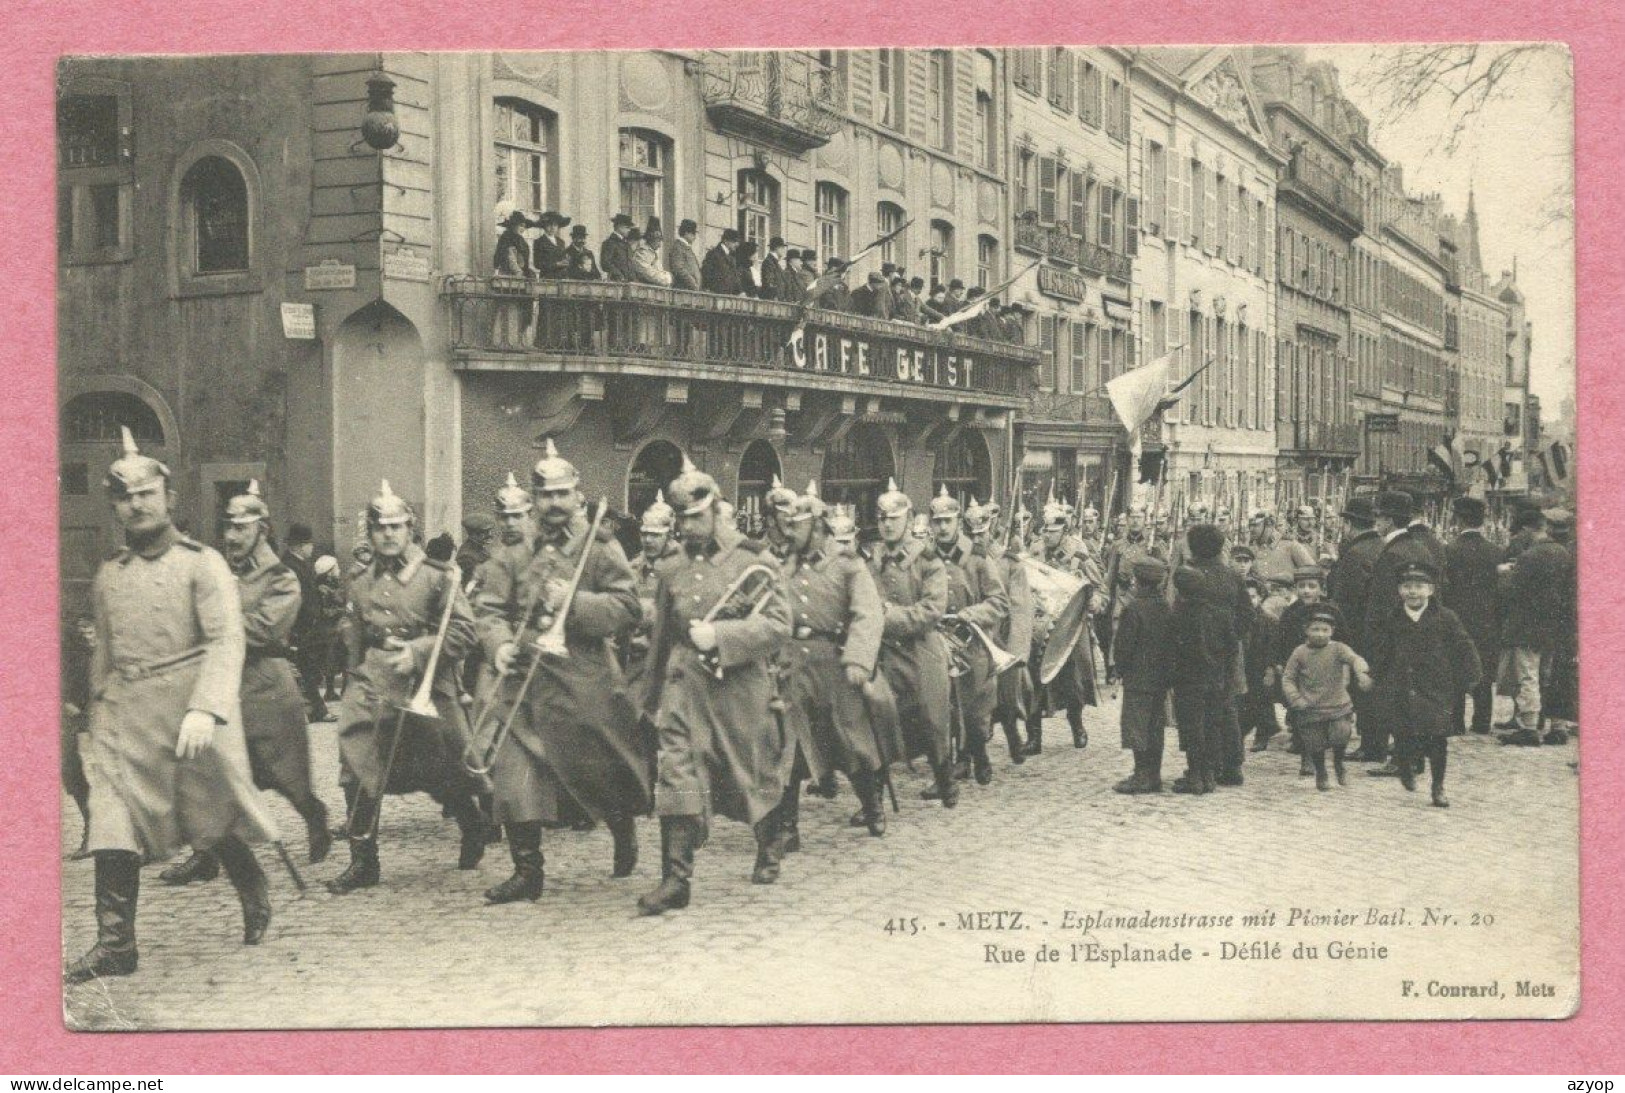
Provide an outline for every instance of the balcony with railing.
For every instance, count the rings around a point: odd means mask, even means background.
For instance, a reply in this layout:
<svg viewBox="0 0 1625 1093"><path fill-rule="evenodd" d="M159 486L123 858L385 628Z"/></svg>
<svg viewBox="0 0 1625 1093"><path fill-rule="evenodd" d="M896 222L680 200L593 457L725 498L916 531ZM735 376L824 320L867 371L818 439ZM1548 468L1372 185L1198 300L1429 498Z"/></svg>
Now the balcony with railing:
<svg viewBox="0 0 1625 1093"><path fill-rule="evenodd" d="M458 368L620 373L768 383L784 386L828 385L856 392L943 401L973 401L1011 409L1024 406L1040 356L1038 349L959 333L778 302L626 283L509 278L450 277L442 290L449 312L450 348Z"/></svg>
<svg viewBox="0 0 1625 1093"><path fill-rule="evenodd" d="M1323 208L1341 218L1357 234L1364 229L1364 214L1363 203L1354 187L1331 170L1310 160L1301 154L1296 154L1289 162L1280 188L1289 192L1295 190L1312 199Z"/></svg>
<svg viewBox="0 0 1625 1093"><path fill-rule="evenodd" d="M1360 424L1352 422L1332 422L1317 420L1298 420L1280 423L1278 430L1278 443L1281 448L1303 456L1338 457L1356 457L1360 450Z"/></svg>
<svg viewBox="0 0 1625 1093"><path fill-rule="evenodd" d="M1025 420L1055 423L1091 423L1112 425L1117 421L1109 400L1105 396L1041 390L1034 390L1029 397L1028 405L1022 416Z"/></svg>
<svg viewBox="0 0 1625 1093"><path fill-rule="evenodd" d="M845 104L845 85L840 68L803 53L784 51L739 51L708 59L703 66L701 92L709 121L722 132L800 154L826 144L840 126Z"/></svg>
<svg viewBox="0 0 1625 1093"><path fill-rule="evenodd" d="M1081 238L1059 224L1042 224L1030 217L1016 221L1015 234L1015 247L1126 284L1132 282L1132 261L1128 256L1114 252L1094 242Z"/></svg>

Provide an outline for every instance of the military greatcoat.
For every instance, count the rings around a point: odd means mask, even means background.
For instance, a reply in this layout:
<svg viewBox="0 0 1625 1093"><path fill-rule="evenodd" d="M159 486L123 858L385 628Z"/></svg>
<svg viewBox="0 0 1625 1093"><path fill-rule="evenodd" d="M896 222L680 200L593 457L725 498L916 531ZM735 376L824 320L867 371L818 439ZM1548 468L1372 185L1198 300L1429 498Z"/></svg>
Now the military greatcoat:
<svg viewBox="0 0 1625 1093"><path fill-rule="evenodd" d="M282 563L268 544L262 541L257 550L235 570L246 641L246 652L241 689L242 719L254 781L260 788L276 790L293 801L305 801L311 793L308 733L304 704L290 661L290 637L301 605L301 590L295 573Z"/></svg>
<svg viewBox="0 0 1625 1093"><path fill-rule="evenodd" d="M895 696L903 738L902 758L927 757L936 764L949 756L950 694L947 647L936 626L948 606L947 572L941 560L929 546L906 539L893 548L876 542L867 561L882 598L883 624L879 666Z"/></svg>
<svg viewBox="0 0 1625 1093"><path fill-rule="evenodd" d="M963 536L943 555L948 585L948 613L975 624L991 637L997 634L1008 616L1009 604L1007 592L991 561L975 551L969 539ZM966 646L967 670L954 681L962 724L961 744L969 741L971 732L989 733L991 716L996 696L991 657L981 641L973 638Z"/></svg>
<svg viewBox="0 0 1625 1093"><path fill-rule="evenodd" d="M668 542L666 548L660 555L652 558L641 552L630 561L640 608L640 621L624 639L622 660L628 694L635 697L640 694L644 685L649 650L656 612L656 600L660 571L682 555L682 549L674 542Z"/></svg>
<svg viewBox="0 0 1625 1093"><path fill-rule="evenodd" d="M559 821L562 807L573 797L592 817L649 812L652 764L640 744L636 718L614 652L614 642L634 629L641 615L633 574L618 543L604 532L592 546L578 587L565 615L566 658L542 654L518 715L490 773L500 822ZM569 583L587 543L588 521L579 514L557 534L543 526L528 559L511 550L489 565L474 604L480 640L490 661L504 643L530 640L553 625L553 617L540 607L528 629L523 617L549 579ZM509 709L525 672L515 671L499 690L501 710Z"/></svg>
<svg viewBox="0 0 1625 1093"><path fill-rule="evenodd" d="M243 622L231 572L221 555L170 528L141 550L124 549L99 569L92 589L96 642L92 658L88 743L83 758L90 790L88 850L139 852L149 860L166 859L187 844L204 850L232 834L252 843L275 840L278 831L253 785L239 711L239 692L244 654ZM190 709L209 713L217 722L210 746L194 759L178 759L175 751L183 718Z"/></svg>
<svg viewBox="0 0 1625 1093"><path fill-rule="evenodd" d="M657 726L659 746L655 810L662 816L708 816L713 813L754 825L779 804L784 792L786 731L769 707L774 695L769 662L790 635L789 610L777 563L769 553L731 527L718 526L713 547L698 557L687 554L662 567L656 599L656 616L642 706ZM719 618L714 622L722 678L717 679L690 640L690 623L702 620L738 577L754 564L768 567L770 593L762 609L752 617Z"/></svg>
<svg viewBox="0 0 1625 1093"><path fill-rule="evenodd" d="M815 548L792 559L786 579L792 623L791 642L781 650L781 691L788 729L801 749L814 780L837 770L850 774L877 770L900 751L895 742L882 756L862 694L846 681L844 669L854 665L868 675L875 671L884 623L883 605L873 578L861 560L849 555Z"/></svg>
<svg viewBox="0 0 1625 1093"><path fill-rule="evenodd" d="M462 706L457 702L459 661L476 643L473 617L449 567L427 558L422 549L413 543L395 559L380 557L352 579L343 629L350 667L341 709L339 735L341 758L347 771L368 794L426 792L443 802L474 787L461 762L467 736ZM431 694L439 716L434 720L407 717L388 786L381 785L400 706L408 703L428 662L448 594L455 598ZM414 669L406 674L397 673L387 662L394 654L387 643L393 637L412 649Z"/></svg>
<svg viewBox="0 0 1625 1093"><path fill-rule="evenodd" d="M1032 681L1026 663L1034 644L1035 614L1034 596L1029 583L1020 547L1013 540L1001 554L993 559L995 569L1007 590L1009 598L1009 614L999 633L990 635L1001 647L1019 659L1017 665L998 677L996 687L995 713L1006 723L1024 722L1034 699Z"/></svg>
<svg viewBox="0 0 1625 1093"><path fill-rule="evenodd" d="M1040 683L1043 656L1053 619L1046 615L1042 624L1044 632L1037 635L1033 657L1028 666L1028 674L1046 710L1057 711L1098 705L1095 683L1095 662L1098 633L1094 628L1095 615L1091 614L1088 631L1080 636L1067 663L1047 686ZM1091 588L1092 612L1099 606L1105 579L1091 544L1081 538L1066 536L1053 552L1044 548L1043 559L1046 564L1079 577Z"/></svg>

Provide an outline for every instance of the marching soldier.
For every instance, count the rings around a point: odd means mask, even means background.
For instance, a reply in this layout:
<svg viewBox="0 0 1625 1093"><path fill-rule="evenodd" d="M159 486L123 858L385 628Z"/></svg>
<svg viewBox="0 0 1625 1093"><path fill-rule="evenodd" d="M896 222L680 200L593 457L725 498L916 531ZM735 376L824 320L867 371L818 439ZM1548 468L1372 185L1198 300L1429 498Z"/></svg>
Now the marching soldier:
<svg viewBox="0 0 1625 1093"><path fill-rule="evenodd" d="M115 516L125 533L125 546L99 569L92 590L96 640L91 663L87 745L82 756L89 790L89 849L94 857L97 941L64 971L67 983L134 974L139 964L135 926L141 862L169 858L185 843L215 854L238 893L243 912L245 944L259 944L272 920L267 880L247 843L276 840L276 827L250 781L249 758L238 712L245 645L238 595L225 560L212 549L181 534L172 524L168 467L139 452L128 430L123 431L124 454L112 464L105 482Z"/></svg>
<svg viewBox="0 0 1625 1093"><path fill-rule="evenodd" d="M764 498L765 517L763 531L763 539L781 566L787 562L793 552L791 541L791 525L798 499L794 490L784 486L776 474Z"/></svg>
<svg viewBox="0 0 1625 1093"><path fill-rule="evenodd" d="M455 819L462 834L458 869L473 870L483 857L487 831L475 796L477 785L461 764L466 737L462 708L457 700L459 661L475 641L474 623L453 567L431 560L411 538L416 514L385 482L366 510L367 531L373 550L373 563L353 579L344 630L349 657L348 682L343 696L339 732L343 787L347 799L350 865L326 886L336 895L376 885L381 877L376 833L383 794L426 792ZM432 686L438 717L420 720L404 713L435 646L449 596L450 613Z"/></svg>
<svg viewBox="0 0 1625 1093"><path fill-rule="evenodd" d="M948 585L948 609L943 620L945 624L975 625L990 635L998 631L1008 614L1008 595L990 560L977 554L961 528L961 504L948 494L945 483L929 507L934 549L945 565ZM993 777L986 747L996 686L990 655L979 639L973 637L960 643L958 674L953 677L951 695L959 719L956 741L961 753L953 775L960 781L970 777L973 769L977 784L988 785Z"/></svg>
<svg viewBox="0 0 1625 1093"><path fill-rule="evenodd" d="M1021 548L1021 536L1013 529L1002 544L996 540L997 505L978 506L973 499L964 514L965 525L976 550L989 560L1008 592L1009 612L998 632L989 634L999 646L1018 658L1015 664L997 677L992 721L1002 726L1012 764L1021 765L1026 759L1025 745L1021 738L1021 724L1029 719L1034 700L1032 681L1027 664L1034 641L1035 607Z"/></svg>
<svg viewBox="0 0 1625 1093"><path fill-rule="evenodd" d="M656 915L689 905L695 852L705 841L709 816L714 812L754 826L759 858L780 852L770 819L784 795L785 728L769 709L774 694L769 662L790 633L789 611L774 555L718 518L719 487L713 477L688 465L667 491L678 516L685 554L662 567L656 598L656 615L642 707L658 733L659 749L655 803L662 831L662 883L637 901L640 914ZM759 869L752 879L770 883L772 878Z"/></svg>
<svg viewBox="0 0 1625 1093"><path fill-rule="evenodd" d="M935 779L935 796L947 809L957 806L960 792L952 774L949 657L938 624L948 608L947 568L932 548L912 534L913 515L911 499L891 479L877 501L879 541L871 549L867 562L882 596L884 617L879 665L896 699L906 758L927 757Z"/></svg>
<svg viewBox="0 0 1625 1093"><path fill-rule="evenodd" d="M306 824L311 863L324 861L332 846L325 807L313 791L310 776L308 731L303 703L290 661L290 637L300 606L300 588L296 575L283 564L269 541L269 513L255 480L250 482L246 493L231 498L226 507L223 542L228 563L236 578L245 633L246 651L240 694L242 721L253 779L258 788L277 791L289 801ZM197 850L186 862L165 870L159 878L169 886L211 880L218 874L219 861L209 850Z"/></svg>
<svg viewBox="0 0 1625 1093"><path fill-rule="evenodd" d="M874 837L884 835L885 819L881 798L886 766L896 755L883 753L864 701L863 689L870 684L878 658L883 622L883 606L872 575L860 560L829 546L825 504L816 494L816 483L809 483L808 492L799 497L791 518L792 553L785 576L792 622L791 642L781 652L780 691L794 752L794 767L776 820L790 831L797 831L800 781L807 776L821 782L839 772L847 773L861 804L860 819ZM776 861L758 861L758 869L775 869Z"/></svg>
<svg viewBox="0 0 1625 1093"><path fill-rule="evenodd" d="M829 539L835 549L853 557L860 557L857 548L857 526L852 506L837 503L831 507L826 523Z"/></svg>
<svg viewBox="0 0 1625 1093"><path fill-rule="evenodd" d="M1082 719L1082 708L1099 704L1095 688L1094 654L1090 642L1091 634L1081 636L1066 666L1045 686L1038 681L1042 663L1042 642L1034 655L1032 674L1035 686L1040 688L1040 700L1044 708L1065 712L1076 749L1085 747L1089 738ZM1044 508L1043 559L1045 564L1081 578L1093 590L1090 594L1090 624L1103 613L1103 578L1098 564L1092 554L1093 543L1067 534L1068 515L1064 506L1052 503ZM1041 729L1034 731L1030 728L1028 755L1041 752ZM1053 626L1055 620L1046 618L1045 627Z"/></svg>
<svg viewBox="0 0 1625 1093"><path fill-rule="evenodd" d="M530 556L510 551L492 560L474 603L478 636L496 671L508 681L492 694L504 714L517 701L521 707L508 735L484 761L490 762L498 820L507 828L514 875L483 893L492 905L540 897L544 886L543 824L560 822L572 801L609 828L614 843L612 877L628 877L638 861L634 817L650 809L651 770L613 653L613 643L631 632L640 618L636 581L620 547L602 521L595 540L582 507L577 468L558 454L550 438L543 457L532 470L532 497L539 520ZM542 636L561 626L566 653L544 648ZM477 749L493 745L494 740L476 739ZM495 730L499 714L484 718Z"/></svg>
<svg viewBox="0 0 1625 1093"><path fill-rule="evenodd" d="M642 690L654 619L659 575L662 568L681 557L682 551L674 539L676 513L666 501L662 489L656 499L643 513L640 522L641 551L630 562L640 606L639 621L626 640L623 662L628 693L635 696Z"/></svg>

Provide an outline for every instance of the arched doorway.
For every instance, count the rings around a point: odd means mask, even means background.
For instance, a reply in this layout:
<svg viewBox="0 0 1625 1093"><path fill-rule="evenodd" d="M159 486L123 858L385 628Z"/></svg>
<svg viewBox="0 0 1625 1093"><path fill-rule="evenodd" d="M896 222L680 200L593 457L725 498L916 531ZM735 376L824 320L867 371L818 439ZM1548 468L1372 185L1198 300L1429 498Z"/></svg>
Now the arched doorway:
<svg viewBox="0 0 1625 1093"><path fill-rule="evenodd" d="M777 451L766 440L757 440L750 443L743 452L739 466L738 485L735 502L741 529L750 536L761 536L763 528L763 500L775 477L783 475Z"/></svg>
<svg viewBox="0 0 1625 1093"><path fill-rule="evenodd" d="M875 523L875 506L878 496L885 490L888 479L896 474L892 447L884 431L877 425L861 424L855 426L840 440L830 445L825 458L820 488L823 500L854 505L861 538L871 539Z"/></svg>
<svg viewBox="0 0 1625 1093"><path fill-rule="evenodd" d="M984 504L990 499L992 490L991 458L986 443L979 431L962 429L943 447L937 449L933 474L933 495L945 484L949 494L966 506L973 497Z"/></svg>
<svg viewBox="0 0 1625 1093"><path fill-rule="evenodd" d="M638 533L641 515L655 500L659 492L665 490L681 472L684 458L681 450L673 443L662 440L653 440L643 446L634 458L628 472L626 497L627 511L630 517L619 530L618 537L629 558L641 550Z"/></svg>
<svg viewBox="0 0 1625 1093"><path fill-rule="evenodd" d="M415 324L388 303L378 299L348 316L336 331L333 347L334 407L333 467L336 507L331 524L335 549L348 553L357 535L357 520L383 479L416 509L418 529L426 539L447 529L445 498L427 498L426 413L423 398L380 398L380 391L421 391L426 363L423 343Z"/></svg>
<svg viewBox="0 0 1625 1093"><path fill-rule="evenodd" d="M107 468L121 453L121 426L128 427L142 452L167 463L175 441L164 425L169 413L155 392L146 398L129 389L90 389L67 397L60 414L61 506L59 522L62 608L66 614L89 608L88 589L98 566L122 540L101 484Z"/></svg>

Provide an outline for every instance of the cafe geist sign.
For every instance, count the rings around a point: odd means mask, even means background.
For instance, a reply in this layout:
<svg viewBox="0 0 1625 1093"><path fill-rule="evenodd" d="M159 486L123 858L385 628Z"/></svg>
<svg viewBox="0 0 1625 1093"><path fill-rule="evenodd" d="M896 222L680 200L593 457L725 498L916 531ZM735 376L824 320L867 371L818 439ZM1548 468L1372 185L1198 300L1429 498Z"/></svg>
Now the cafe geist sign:
<svg viewBox="0 0 1625 1093"><path fill-rule="evenodd" d="M809 324L799 337L792 338L786 355L794 367L807 371L941 387L1011 393L1016 390L1009 372L953 348L882 338L863 338L832 330L819 329Z"/></svg>

